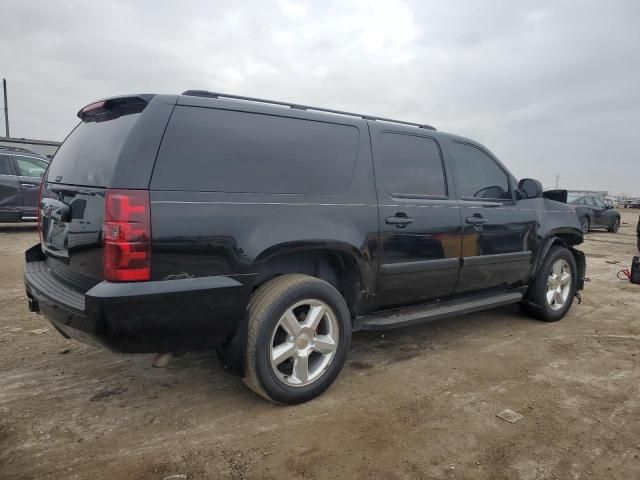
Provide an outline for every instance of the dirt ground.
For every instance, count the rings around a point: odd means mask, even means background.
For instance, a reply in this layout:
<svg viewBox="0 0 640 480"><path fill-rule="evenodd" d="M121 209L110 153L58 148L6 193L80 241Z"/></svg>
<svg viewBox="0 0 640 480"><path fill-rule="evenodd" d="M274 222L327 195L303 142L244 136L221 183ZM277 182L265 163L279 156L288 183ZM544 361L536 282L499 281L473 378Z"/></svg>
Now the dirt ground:
<svg viewBox="0 0 640 480"><path fill-rule="evenodd" d="M623 210L623 225L618 234L591 232L581 247L587 254L589 279L582 300L562 322L547 324L527 318L516 306L444 320L417 327L380 334L356 333L347 365L334 386L319 399L297 407L273 406L249 391L239 379L223 374L213 354L191 353L174 360L166 369L151 368L152 355L117 355L63 339L41 316L28 312L22 283L23 251L37 240L33 226L0 225L0 479L166 479L207 479L346 478L379 479L432 478L457 479L640 479L640 287L617 279L616 274L636 253L634 227L639 211ZM507 407L525 416L513 425L495 416Z"/></svg>

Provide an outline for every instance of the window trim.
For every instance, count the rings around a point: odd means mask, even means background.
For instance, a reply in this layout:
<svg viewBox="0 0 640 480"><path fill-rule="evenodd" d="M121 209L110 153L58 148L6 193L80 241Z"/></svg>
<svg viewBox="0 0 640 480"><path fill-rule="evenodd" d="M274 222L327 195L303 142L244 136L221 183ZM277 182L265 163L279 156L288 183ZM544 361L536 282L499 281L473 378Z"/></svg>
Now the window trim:
<svg viewBox="0 0 640 480"><path fill-rule="evenodd" d="M509 195L509 198L470 197L468 196L464 196L459 193L459 199L465 201L470 201L481 202L485 201L494 202L508 202L515 203L512 177L510 174L500 162L484 148L477 144L471 143L467 141L455 140L451 140L451 143L455 143L465 145L476 149L483 153L504 173L507 178L507 182ZM459 185L457 176L458 174L458 161L452 151L451 155L454 163L456 174L456 187L459 191Z"/></svg>
<svg viewBox="0 0 640 480"><path fill-rule="evenodd" d="M443 151L441 145L435 137L428 135L422 135L414 133L387 129L385 129L378 132L377 146L376 150L379 150L381 141L380 138L383 134L389 134L410 136L432 140L435 144L439 153L444 183L445 195L419 194L393 193L388 190L384 180L381 181L382 186L390 198L405 199L434 200L448 200L451 196L449 187L448 178ZM376 152L376 156L381 164L383 160L381 155ZM378 183L377 178L375 183Z"/></svg>

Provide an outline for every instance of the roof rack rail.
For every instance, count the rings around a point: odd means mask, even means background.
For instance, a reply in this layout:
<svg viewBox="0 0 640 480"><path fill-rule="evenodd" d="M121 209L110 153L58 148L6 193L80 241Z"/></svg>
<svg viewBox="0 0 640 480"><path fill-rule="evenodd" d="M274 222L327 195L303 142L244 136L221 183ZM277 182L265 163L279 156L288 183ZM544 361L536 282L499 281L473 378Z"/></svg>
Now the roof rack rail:
<svg viewBox="0 0 640 480"><path fill-rule="evenodd" d="M181 95L213 98L230 99L248 101L290 107L291 109L304 110L308 110L357 117L367 120L390 122L405 125L414 126L420 128L436 131L436 128L430 125L396 120L392 119L361 114L311 106L251 97L227 94L202 90L186 90Z"/></svg>

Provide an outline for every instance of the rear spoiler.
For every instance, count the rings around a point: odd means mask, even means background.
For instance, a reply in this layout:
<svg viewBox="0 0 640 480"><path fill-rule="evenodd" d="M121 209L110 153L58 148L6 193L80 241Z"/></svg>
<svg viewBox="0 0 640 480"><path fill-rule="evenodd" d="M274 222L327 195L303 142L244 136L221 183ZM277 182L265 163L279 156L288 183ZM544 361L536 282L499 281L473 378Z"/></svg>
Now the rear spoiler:
<svg viewBox="0 0 640 480"><path fill-rule="evenodd" d="M568 197L568 190L555 189L557 190L551 190L543 192L543 198L545 198L563 203L567 203Z"/></svg>
<svg viewBox="0 0 640 480"><path fill-rule="evenodd" d="M154 96L153 94L138 94L140 95L113 97L101 100L92 103L82 108L76 115L85 123L92 122L100 122L114 119L124 115L141 112L147 105Z"/></svg>

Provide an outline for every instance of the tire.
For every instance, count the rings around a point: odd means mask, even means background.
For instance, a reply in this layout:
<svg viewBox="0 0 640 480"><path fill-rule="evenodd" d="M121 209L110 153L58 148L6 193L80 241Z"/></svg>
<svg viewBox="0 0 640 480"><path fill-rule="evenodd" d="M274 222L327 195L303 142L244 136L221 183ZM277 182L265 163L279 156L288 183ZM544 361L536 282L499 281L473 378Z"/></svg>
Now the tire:
<svg viewBox="0 0 640 480"><path fill-rule="evenodd" d="M560 246L552 246L527 292L525 307L532 316L548 322L558 321L564 317L573 303L577 285L577 267L574 257L568 249ZM551 278L552 272L558 278L563 276L558 274L558 264L562 273L569 273L570 277L566 283L561 283ZM559 296L554 295L550 289L555 285L559 286L555 290ZM557 302L560 298L563 302Z"/></svg>
<svg viewBox="0 0 640 480"><path fill-rule="evenodd" d="M609 226L608 231L612 233L617 233L619 229L620 225L620 219L619 217L615 217L611 225Z"/></svg>
<svg viewBox="0 0 640 480"><path fill-rule="evenodd" d="M337 378L345 362L351 339L351 319L348 307L342 295L330 284L314 277L298 274L288 274L274 278L258 288L252 295L248 309L248 325L245 374L243 379L246 385L259 395L275 403L286 404L296 404L308 401L323 393ZM272 365L272 357L277 364Z"/></svg>
<svg viewBox="0 0 640 480"><path fill-rule="evenodd" d="M588 233L590 229L590 221L589 217L585 215L580 221L581 228L583 233L584 234Z"/></svg>

